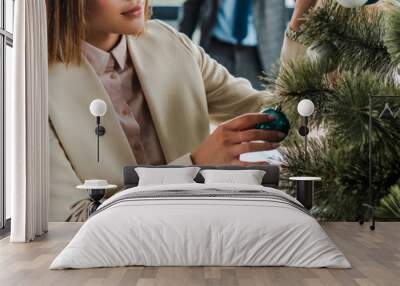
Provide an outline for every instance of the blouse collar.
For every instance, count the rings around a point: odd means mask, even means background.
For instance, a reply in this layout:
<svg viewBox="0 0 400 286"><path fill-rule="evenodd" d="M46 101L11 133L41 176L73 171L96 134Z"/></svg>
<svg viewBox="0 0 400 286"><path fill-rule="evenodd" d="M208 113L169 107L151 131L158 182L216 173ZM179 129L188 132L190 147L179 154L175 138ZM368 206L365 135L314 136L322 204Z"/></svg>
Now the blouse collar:
<svg viewBox="0 0 400 286"><path fill-rule="evenodd" d="M127 56L128 51L127 47L126 36L122 35L120 40L118 44L109 52L108 52L96 47L85 41L84 40L83 47L83 51L85 56L88 60L90 64L91 64L98 75L104 74L106 70L110 65L114 66L114 60L120 70L124 70L127 60Z"/></svg>

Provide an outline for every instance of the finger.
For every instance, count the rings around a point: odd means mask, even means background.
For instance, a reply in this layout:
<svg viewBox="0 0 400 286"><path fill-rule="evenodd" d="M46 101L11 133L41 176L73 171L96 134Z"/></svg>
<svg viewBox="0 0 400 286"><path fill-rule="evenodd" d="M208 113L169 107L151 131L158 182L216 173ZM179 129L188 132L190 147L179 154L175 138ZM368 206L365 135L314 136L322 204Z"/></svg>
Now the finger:
<svg viewBox="0 0 400 286"><path fill-rule="evenodd" d="M243 161L239 160L236 160L232 162L232 165L244 166L245 167L256 166L265 165L269 165L270 163L266 161L250 162Z"/></svg>
<svg viewBox="0 0 400 286"><path fill-rule="evenodd" d="M233 152L234 156L236 156L244 153L255 152L273 150L281 146L277 143L271 142L244 142L246 143L237 144L233 146Z"/></svg>
<svg viewBox="0 0 400 286"><path fill-rule="evenodd" d="M265 122L275 121L273 120L277 119L273 116L267 114L259 113L249 113L237 117L228 121L224 123L224 126L231 130L237 130L254 129L256 125Z"/></svg>
<svg viewBox="0 0 400 286"><path fill-rule="evenodd" d="M254 141L261 140L273 142L278 142L285 138L286 134L282 132L269 130L254 129L250 129L250 130L232 132L232 142L234 143L238 143Z"/></svg>

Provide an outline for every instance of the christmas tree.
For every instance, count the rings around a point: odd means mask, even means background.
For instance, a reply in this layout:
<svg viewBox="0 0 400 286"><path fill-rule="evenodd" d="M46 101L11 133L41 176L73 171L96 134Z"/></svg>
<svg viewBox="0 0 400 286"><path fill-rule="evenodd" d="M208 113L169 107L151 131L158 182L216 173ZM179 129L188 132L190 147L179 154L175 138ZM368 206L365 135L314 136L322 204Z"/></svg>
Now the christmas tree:
<svg viewBox="0 0 400 286"><path fill-rule="evenodd" d="M400 53L400 3L396 1L386 1L383 9L372 9L362 5L356 8L345 7L346 0L323 0L321 6L311 10L306 15L299 40L308 47L309 55L303 60L282 64L278 77L265 78L266 83L273 86L275 91L294 126L301 126L300 118L296 111L296 107L299 101L306 98L314 102L316 111L310 119L311 128L320 130L321 135L310 139L308 156L304 156L304 148L302 139L294 129L284 147L284 158L286 163L283 171L285 176L306 175L320 176L324 181L315 195L316 205L313 210L314 214L323 219L338 220L355 220L364 210L362 204L371 200L375 202L385 216L399 216L399 198L397 185L400 178L400 111L400 98L391 103L389 113L394 116L384 116L377 110L383 110L385 105L384 96L400 96L400 79L399 75ZM373 152L372 187L369 191L369 143ZM371 98L380 96L383 100L377 100L378 108L372 110L370 119L370 106ZM370 140L370 125L374 128ZM396 190L390 195L390 190Z"/></svg>

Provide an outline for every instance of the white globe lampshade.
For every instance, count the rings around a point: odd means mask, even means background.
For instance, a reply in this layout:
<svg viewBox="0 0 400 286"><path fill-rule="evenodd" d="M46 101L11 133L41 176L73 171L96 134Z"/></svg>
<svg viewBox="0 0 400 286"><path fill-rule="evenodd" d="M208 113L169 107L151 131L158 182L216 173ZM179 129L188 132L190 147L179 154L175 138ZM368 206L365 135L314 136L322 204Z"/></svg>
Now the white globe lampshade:
<svg viewBox="0 0 400 286"><path fill-rule="evenodd" d="M304 99L300 101L297 107L298 112L301 116L306 117L310 116L314 113L314 109L315 109L314 105L312 101L308 99Z"/></svg>
<svg viewBox="0 0 400 286"><path fill-rule="evenodd" d="M367 0L336 0L339 4L346 8L355 8L360 7L364 5L369 1Z"/></svg>
<svg viewBox="0 0 400 286"><path fill-rule="evenodd" d="M93 116L104 116L107 110L107 106L105 102L103 100L99 99L96 99L92 101L90 105L90 111Z"/></svg>

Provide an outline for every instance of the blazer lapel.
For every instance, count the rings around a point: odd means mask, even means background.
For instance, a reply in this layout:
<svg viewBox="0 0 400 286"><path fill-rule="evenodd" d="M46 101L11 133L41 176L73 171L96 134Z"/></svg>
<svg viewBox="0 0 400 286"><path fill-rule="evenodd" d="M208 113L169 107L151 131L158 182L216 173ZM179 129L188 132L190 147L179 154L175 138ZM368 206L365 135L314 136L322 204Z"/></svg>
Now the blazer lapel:
<svg viewBox="0 0 400 286"><path fill-rule="evenodd" d="M49 115L61 144L78 176L82 180L92 178L107 178L111 183L123 184L122 168L127 165L137 164L129 143L117 117L114 113L113 105L107 93L92 67L85 59L81 66L66 66L60 63L51 68L49 75ZM101 119L101 123L106 129L105 135L100 138L100 163L97 162L96 144L97 138L95 131L95 119L89 110L90 102L97 98L104 100L108 108L107 113Z"/></svg>
<svg viewBox="0 0 400 286"><path fill-rule="evenodd" d="M192 114L188 114L191 109L189 103L192 99L185 99L185 97L190 98L191 91L188 86L191 81L188 74L183 75L184 67L184 61L179 61L180 57L177 49L163 49L162 45L169 41L162 39L169 32L164 31L148 29L145 33L137 37L133 36L128 36L128 48L146 100L163 152L167 162L172 161L186 152L190 152L197 144L198 140L196 133L198 133L193 127ZM193 137L187 138L193 132ZM188 140L181 140L186 137ZM171 55L171 50L174 51Z"/></svg>

